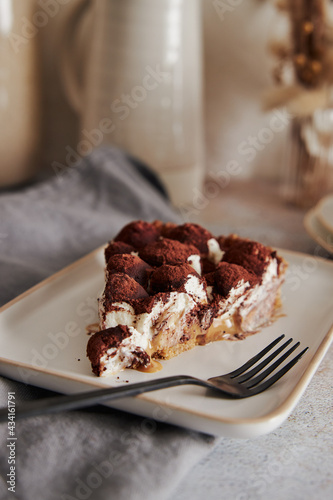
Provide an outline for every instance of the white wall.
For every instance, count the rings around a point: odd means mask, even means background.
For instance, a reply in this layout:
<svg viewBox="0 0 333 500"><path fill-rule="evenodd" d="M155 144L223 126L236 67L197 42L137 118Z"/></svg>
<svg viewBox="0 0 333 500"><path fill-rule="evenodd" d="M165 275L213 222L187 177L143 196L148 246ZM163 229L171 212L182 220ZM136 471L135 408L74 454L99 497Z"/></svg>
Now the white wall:
<svg viewBox="0 0 333 500"><path fill-rule="evenodd" d="M269 1L251 0L203 0L205 61L205 103L207 158L207 169L216 171L222 168L231 160L236 160L241 164L243 177L258 175L268 177L276 177L281 169L282 156L287 130L286 122L271 114L263 113L261 109L261 101L263 92L272 85L271 73L272 61L267 49L267 44L276 22L276 12ZM226 10L222 7L228 6L231 10ZM250 147L249 141L254 142Z"/></svg>

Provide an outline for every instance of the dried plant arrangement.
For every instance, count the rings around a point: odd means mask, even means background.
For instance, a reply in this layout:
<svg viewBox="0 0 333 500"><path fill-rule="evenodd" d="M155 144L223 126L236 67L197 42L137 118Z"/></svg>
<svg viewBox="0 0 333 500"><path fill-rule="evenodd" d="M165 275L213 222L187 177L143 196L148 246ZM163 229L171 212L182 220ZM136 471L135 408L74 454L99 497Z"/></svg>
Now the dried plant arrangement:
<svg viewBox="0 0 333 500"><path fill-rule="evenodd" d="M274 2L280 17L284 19L284 31L280 37L271 40L269 46L275 60L273 71L274 85L265 95L263 101L264 109L269 110L279 107L285 107L290 114L291 130L284 193L286 199L304 207L310 207L325 193L333 190L333 43L333 6L330 0L279 0Z"/></svg>
<svg viewBox="0 0 333 500"><path fill-rule="evenodd" d="M279 39L275 38L270 41L269 48L274 56L276 62L273 72L273 76L276 84L265 96L264 104L267 109L286 105L291 107L292 114L303 116L311 113L319 107L327 105L327 93L333 83L333 7L329 0L278 0L274 2L280 16L284 18L286 28Z"/></svg>

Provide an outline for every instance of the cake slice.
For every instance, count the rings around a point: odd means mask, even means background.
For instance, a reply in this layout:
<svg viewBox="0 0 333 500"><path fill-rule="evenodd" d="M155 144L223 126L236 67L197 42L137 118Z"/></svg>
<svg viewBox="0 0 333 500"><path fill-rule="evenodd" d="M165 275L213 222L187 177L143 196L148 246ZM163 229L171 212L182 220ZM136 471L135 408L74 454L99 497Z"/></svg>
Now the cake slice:
<svg viewBox="0 0 333 500"><path fill-rule="evenodd" d="M155 360L171 358L197 345L204 345L210 342L225 339L234 340L243 339L271 321L279 305L279 296L287 265L285 261L270 247L233 235L215 238L210 232L198 225L189 223L181 225L134 221L123 228L113 241L105 248L105 288L99 302L100 331L94 334L88 341L87 354L91 362L93 371L98 376L114 374L126 368L151 369Z"/></svg>

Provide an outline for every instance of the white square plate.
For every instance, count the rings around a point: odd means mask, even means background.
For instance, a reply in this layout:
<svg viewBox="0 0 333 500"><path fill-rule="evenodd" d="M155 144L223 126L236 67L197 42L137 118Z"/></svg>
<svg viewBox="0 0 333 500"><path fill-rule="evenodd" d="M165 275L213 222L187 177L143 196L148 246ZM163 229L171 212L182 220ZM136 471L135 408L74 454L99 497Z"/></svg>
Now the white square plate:
<svg viewBox="0 0 333 500"><path fill-rule="evenodd" d="M309 350L295 367L277 383L267 391L251 398L239 400L224 399L207 392L203 387L185 386L161 390L136 397L114 401L110 406L147 417L217 435L249 438L272 431L286 419L302 395L325 354L333 338L333 262L303 254L280 250L281 255L289 262L289 271L282 291L283 313L275 322L258 333L238 342L222 341L195 348L163 363L162 371L152 374L129 370L122 372L117 376L99 378L92 374L89 361L86 357L87 325L97 322L97 297L104 286L104 248L100 248L27 291L0 309L0 373L16 380L64 393L87 391L91 388L119 385L172 375L187 374L205 379L231 371L239 366L282 333L301 341L301 347L309 346Z"/></svg>

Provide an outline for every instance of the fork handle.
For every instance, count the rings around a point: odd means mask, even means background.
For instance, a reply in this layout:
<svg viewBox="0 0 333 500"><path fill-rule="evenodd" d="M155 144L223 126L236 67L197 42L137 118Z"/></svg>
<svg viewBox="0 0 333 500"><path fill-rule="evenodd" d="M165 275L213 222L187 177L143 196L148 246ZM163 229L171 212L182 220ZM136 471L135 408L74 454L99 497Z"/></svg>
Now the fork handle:
<svg viewBox="0 0 333 500"><path fill-rule="evenodd" d="M104 402L126 397L135 396L143 393L186 384L205 385L204 381L185 375L178 375L134 384L95 390L71 395L64 395L45 398L24 403L17 406L15 415L16 419L58 412L60 411L77 409L87 407ZM0 422L4 422L8 420L8 408L2 408L0 411Z"/></svg>

